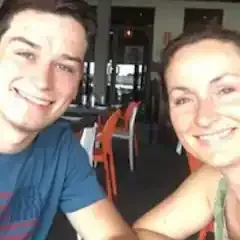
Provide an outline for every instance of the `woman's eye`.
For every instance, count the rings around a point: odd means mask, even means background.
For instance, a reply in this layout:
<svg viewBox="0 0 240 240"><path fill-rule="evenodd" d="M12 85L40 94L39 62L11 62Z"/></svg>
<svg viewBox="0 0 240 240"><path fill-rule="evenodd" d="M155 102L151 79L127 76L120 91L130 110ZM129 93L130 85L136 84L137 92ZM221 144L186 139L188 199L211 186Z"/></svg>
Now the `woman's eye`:
<svg viewBox="0 0 240 240"><path fill-rule="evenodd" d="M236 89L232 87L224 87L226 88L222 88L218 93L221 95L226 95L236 91Z"/></svg>
<svg viewBox="0 0 240 240"><path fill-rule="evenodd" d="M74 72L73 68L70 67L63 64L57 64L58 68L63 71L70 73L73 73Z"/></svg>
<svg viewBox="0 0 240 240"><path fill-rule="evenodd" d="M15 53L19 56L24 58L28 60L35 60L36 58L35 54L34 54L30 52L24 51L19 52Z"/></svg>
<svg viewBox="0 0 240 240"><path fill-rule="evenodd" d="M175 103L176 106L182 105L187 103L191 101L191 99L187 98L180 98L176 100Z"/></svg>

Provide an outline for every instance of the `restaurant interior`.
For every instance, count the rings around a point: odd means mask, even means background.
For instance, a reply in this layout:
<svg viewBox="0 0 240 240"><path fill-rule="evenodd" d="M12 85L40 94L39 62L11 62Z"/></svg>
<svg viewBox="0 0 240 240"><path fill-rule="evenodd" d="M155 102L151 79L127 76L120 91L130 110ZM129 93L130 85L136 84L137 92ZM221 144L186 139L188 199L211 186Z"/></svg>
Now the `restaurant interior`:
<svg viewBox="0 0 240 240"><path fill-rule="evenodd" d="M178 142L166 112L166 103L164 98L161 75L161 61L156 61L153 56L153 46L156 32L155 19L156 10L154 6L121 6L111 5L111 0L99 1L95 4L83 5L89 19L89 47L84 64L84 74L78 95L63 117L72 122L73 130L78 134L81 143L86 149L89 155L90 164L96 170L99 181L105 189L108 198L115 203L118 209L126 221L131 224L139 217L165 198L178 187L189 174L192 169L191 156L177 148ZM184 15L182 31L196 22L207 23L214 20L216 24L222 24L224 17L224 9L201 7L196 8L192 5L184 9ZM77 239L77 235L60 211L56 216L51 230L48 240ZM171 39L171 32L166 32L163 39L163 45ZM109 11L105 10L108 2Z"/></svg>

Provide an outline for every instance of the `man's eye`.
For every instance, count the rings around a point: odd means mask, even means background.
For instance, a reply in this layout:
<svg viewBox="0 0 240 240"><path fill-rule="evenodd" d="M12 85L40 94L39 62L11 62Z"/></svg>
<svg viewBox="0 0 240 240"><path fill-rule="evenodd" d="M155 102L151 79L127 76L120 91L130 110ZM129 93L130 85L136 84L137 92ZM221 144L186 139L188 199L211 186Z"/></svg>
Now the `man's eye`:
<svg viewBox="0 0 240 240"><path fill-rule="evenodd" d="M236 91L236 89L232 87L224 87L226 88L222 88L218 93L220 95L226 95Z"/></svg>
<svg viewBox="0 0 240 240"><path fill-rule="evenodd" d="M73 73L74 72L73 68L65 65L63 64L59 64L58 62L57 67L61 70L66 72Z"/></svg>
<svg viewBox="0 0 240 240"><path fill-rule="evenodd" d="M31 53L32 52L22 51L18 51L20 52L16 52L16 56L17 55L24 58L28 60L32 60L31 61L36 59L36 58L35 54Z"/></svg>

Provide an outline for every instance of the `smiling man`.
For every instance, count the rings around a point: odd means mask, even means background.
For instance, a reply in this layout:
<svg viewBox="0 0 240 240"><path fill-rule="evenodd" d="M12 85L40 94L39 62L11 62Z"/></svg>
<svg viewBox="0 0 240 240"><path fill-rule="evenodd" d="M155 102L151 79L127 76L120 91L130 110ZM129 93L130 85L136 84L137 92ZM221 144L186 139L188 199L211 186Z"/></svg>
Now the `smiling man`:
<svg viewBox="0 0 240 240"><path fill-rule="evenodd" d="M83 73L83 61L87 46L86 30L80 15L80 8L79 1L34 1L26 0L20 1L6 0L1 9L0 42L0 122L1 129L0 142L0 239L45 239L47 235L58 208L62 210L78 233L82 235L86 240L115 239L135 239L135 236L119 215L113 205L106 199L93 171L88 164L87 155L74 137L70 127L66 122L58 120L77 94L79 83Z"/></svg>

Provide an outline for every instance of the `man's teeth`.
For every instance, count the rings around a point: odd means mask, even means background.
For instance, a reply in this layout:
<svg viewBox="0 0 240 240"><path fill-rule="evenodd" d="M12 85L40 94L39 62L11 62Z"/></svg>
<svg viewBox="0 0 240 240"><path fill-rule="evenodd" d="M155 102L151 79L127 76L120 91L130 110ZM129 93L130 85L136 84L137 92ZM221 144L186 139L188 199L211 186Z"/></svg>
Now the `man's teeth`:
<svg viewBox="0 0 240 240"><path fill-rule="evenodd" d="M30 101L36 104L46 106L51 104L51 103L50 101L46 101L38 98L36 98L25 93L20 91L18 91L19 95L20 95Z"/></svg>
<svg viewBox="0 0 240 240"><path fill-rule="evenodd" d="M205 135L199 136L199 139L207 141L216 141L229 135L232 130L231 129L227 129L229 130L223 131L223 132L210 135Z"/></svg>

